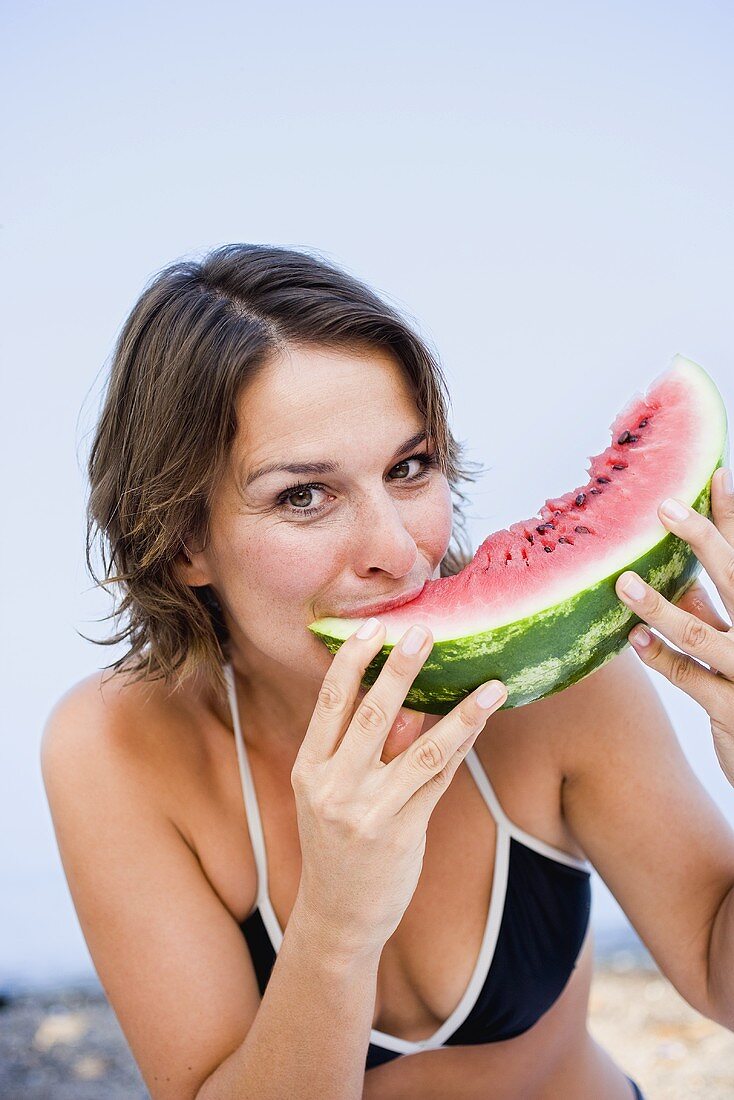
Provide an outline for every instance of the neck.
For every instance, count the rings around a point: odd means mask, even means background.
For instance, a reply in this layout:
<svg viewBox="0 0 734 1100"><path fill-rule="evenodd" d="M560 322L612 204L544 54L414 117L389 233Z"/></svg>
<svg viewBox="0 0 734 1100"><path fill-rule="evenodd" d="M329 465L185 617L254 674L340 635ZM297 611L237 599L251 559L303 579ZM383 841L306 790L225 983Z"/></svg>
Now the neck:
<svg viewBox="0 0 734 1100"><path fill-rule="evenodd" d="M295 755L304 737L316 705L321 683L300 675L261 654L245 663L239 653L234 653L231 659L242 732L249 746L262 750L275 749Z"/></svg>

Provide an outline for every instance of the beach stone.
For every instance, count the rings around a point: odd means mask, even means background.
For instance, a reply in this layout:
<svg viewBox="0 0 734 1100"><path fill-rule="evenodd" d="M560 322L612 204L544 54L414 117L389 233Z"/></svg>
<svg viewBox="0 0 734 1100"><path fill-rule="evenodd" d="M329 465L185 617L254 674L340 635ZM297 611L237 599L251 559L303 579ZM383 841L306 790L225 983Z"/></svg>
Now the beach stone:
<svg viewBox="0 0 734 1100"><path fill-rule="evenodd" d="M36 1031L33 1040L33 1047L44 1052L57 1043L76 1043L86 1032L89 1026L85 1014L79 1012L71 1013L56 1012L45 1017Z"/></svg>
<svg viewBox="0 0 734 1100"><path fill-rule="evenodd" d="M73 1072L77 1078L91 1080L102 1077L105 1073L110 1063L105 1059L92 1055L88 1055L76 1060L73 1064Z"/></svg>

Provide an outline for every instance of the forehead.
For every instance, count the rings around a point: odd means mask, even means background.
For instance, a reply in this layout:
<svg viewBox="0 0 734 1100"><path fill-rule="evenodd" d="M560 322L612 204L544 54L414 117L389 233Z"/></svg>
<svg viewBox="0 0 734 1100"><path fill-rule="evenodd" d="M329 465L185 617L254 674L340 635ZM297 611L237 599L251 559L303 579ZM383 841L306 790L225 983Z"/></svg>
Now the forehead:
<svg viewBox="0 0 734 1100"><path fill-rule="evenodd" d="M402 437L424 424L408 378L395 358L381 348L359 351L314 347L288 349L269 361L240 395L237 410L238 427L236 445L239 458L251 466L273 458L284 461L327 456L319 454L337 439L340 447L350 443L361 449L374 437L380 444L394 442L393 435Z"/></svg>

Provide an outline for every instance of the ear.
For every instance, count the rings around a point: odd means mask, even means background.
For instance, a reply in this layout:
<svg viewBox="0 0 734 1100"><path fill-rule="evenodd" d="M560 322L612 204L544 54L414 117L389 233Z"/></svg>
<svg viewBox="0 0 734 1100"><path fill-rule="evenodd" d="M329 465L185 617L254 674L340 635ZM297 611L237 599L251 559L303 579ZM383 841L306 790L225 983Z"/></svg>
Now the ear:
<svg viewBox="0 0 734 1100"><path fill-rule="evenodd" d="M213 580L209 569L206 555L204 551L192 551L182 540L182 548L175 560L176 573L184 583L191 587L199 587L212 584Z"/></svg>

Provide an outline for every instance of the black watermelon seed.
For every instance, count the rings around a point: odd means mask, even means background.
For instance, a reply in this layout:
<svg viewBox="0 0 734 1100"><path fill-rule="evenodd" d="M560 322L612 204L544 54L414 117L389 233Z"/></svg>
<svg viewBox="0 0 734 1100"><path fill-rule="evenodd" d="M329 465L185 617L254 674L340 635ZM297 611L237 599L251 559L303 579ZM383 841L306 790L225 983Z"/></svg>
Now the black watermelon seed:
<svg viewBox="0 0 734 1100"><path fill-rule="evenodd" d="M648 418L644 418L638 425L638 428L644 428L648 423Z"/></svg>
<svg viewBox="0 0 734 1100"><path fill-rule="evenodd" d="M583 493L579 493L575 499L575 504L578 508L584 505L586 500L586 494L582 492Z"/></svg>
<svg viewBox="0 0 734 1100"><path fill-rule="evenodd" d="M638 441L639 438L640 437L634 434L630 434L629 438L629 442L633 443L634 442Z"/></svg>
<svg viewBox="0 0 734 1100"><path fill-rule="evenodd" d="M629 441L630 437L630 432L626 429L620 436L617 441L617 445L624 445Z"/></svg>
<svg viewBox="0 0 734 1100"><path fill-rule="evenodd" d="M598 495L602 491L596 488L591 488L590 490L590 494Z"/></svg>
<svg viewBox="0 0 734 1100"><path fill-rule="evenodd" d="M570 540L562 536L558 538L558 544L563 543L570 544Z"/></svg>
<svg viewBox="0 0 734 1100"><path fill-rule="evenodd" d="M602 484L604 484L611 483L611 479L610 479L606 477L602 476L596 478L597 483Z"/></svg>
<svg viewBox="0 0 734 1100"><path fill-rule="evenodd" d="M553 524L548 522L537 526L535 530L540 534L546 533L545 532L550 529L554 529Z"/></svg>
<svg viewBox="0 0 734 1100"><path fill-rule="evenodd" d="M544 551L547 553L549 553L553 551L553 547L549 546L545 545L547 546L544 546Z"/></svg>
<svg viewBox="0 0 734 1100"><path fill-rule="evenodd" d="M626 464L616 463L617 464L613 464L612 469L617 470L622 470L627 468Z"/></svg>
<svg viewBox="0 0 734 1100"><path fill-rule="evenodd" d="M531 545L534 544L534 539L533 535L526 535L527 540L529 541Z"/></svg>
<svg viewBox="0 0 734 1100"><path fill-rule="evenodd" d="M589 529L584 526L580 525L574 527L574 531L578 533L590 533Z"/></svg>
<svg viewBox="0 0 734 1100"><path fill-rule="evenodd" d="M554 510L553 514L556 515L562 515L562 510Z"/></svg>

